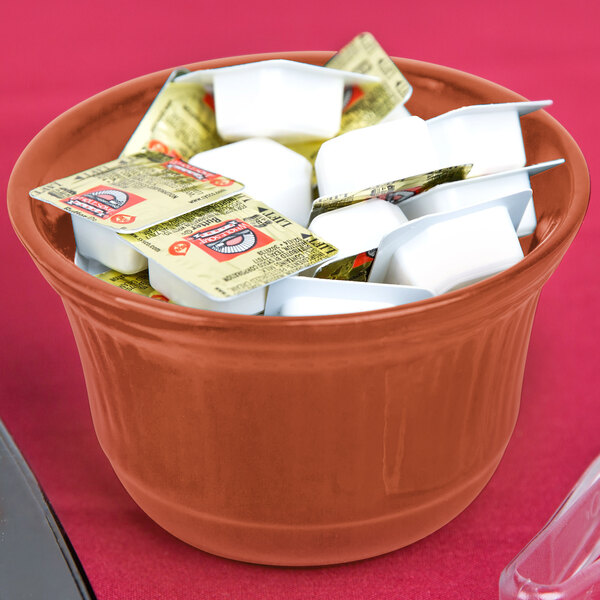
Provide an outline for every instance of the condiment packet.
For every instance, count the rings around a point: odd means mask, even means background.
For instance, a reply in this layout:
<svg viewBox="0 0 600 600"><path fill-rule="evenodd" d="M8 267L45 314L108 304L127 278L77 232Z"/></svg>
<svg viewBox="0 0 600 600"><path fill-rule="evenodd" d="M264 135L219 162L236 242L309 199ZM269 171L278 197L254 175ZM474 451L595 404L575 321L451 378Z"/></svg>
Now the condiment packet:
<svg viewBox="0 0 600 600"><path fill-rule="evenodd" d="M269 316L307 316L343 314L383 309L431 298L433 294L428 290L411 286L392 285L376 283L358 283L354 282L318 280L305 277L289 277L270 286L268 291L265 314Z"/></svg>
<svg viewBox="0 0 600 600"><path fill-rule="evenodd" d="M410 84L371 33L362 33L357 36L326 63L327 67L376 76L380 78L381 83L370 86L361 91L355 89L354 93L360 95L350 99L342 118L342 128L340 133L378 123L399 104L404 104L410 97L413 91Z"/></svg>
<svg viewBox="0 0 600 600"><path fill-rule="evenodd" d="M76 249L74 257L74 264L89 274L94 276L116 287L151 298L167 302L171 302L168 298L156 290L150 285L148 271L147 269L134 274L124 274L109 268L96 260L85 257Z"/></svg>
<svg viewBox="0 0 600 600"><path fill-rule="evenodd" d="M184 68L174 70L170 75L145 114L123 150L122 155L135 154L146 150L159 151L185 160L198 153L225 144L217 133L213 97L198 83L173 80L179 76L190 72Z"/></svg>
<svg viewBox="0 0 600 600"><path fill-rule="evenodd" d="M166 302L170 302L170 300L151 286L149 280L148 272L147 270L131 275L123 274L113 270L107 271L94 276L116 287L150 298Z"/></svg>
<svg viewBox="0 0 600 600"><path fill-rule="evenodd" d="M554 160L491 174L472 177L459 181L444 183L422 194L407 199L402 205L402 210L410 220L431 214L459 209L493 199L510 195L523 190L531 190L530 177L564 163L564 159ZM533 197L530 201L517 231L519 237L532 234L537 226Z"/></svg>
<svg viewBox="0 0 600 600"><path fill-rule="evenodd" d="M340 127L341 115L344 104L344 90L349 86L363 86L378 83L378 78L374 76L324 67L291 60L273 59L195 71L179 77L177 81L196 81L201 84L212 85L215 101L217 130L223 139L232 141L253 137L268 137L283 143L325 139L336 135Z"/></svg>
<svg viewBox="0 0 600 600"><path fill-rule="evenodd" d="M370 282L410 285L426 288L438 295L476 282L501 271L515 264L523 258L523 253L516 234L516 230L531 196L530 191L526 190L511 195L467 207L459 210L425 216L408 222L385 237L381 242L369 276Z"/></svg>
<svg viewBox="0 0 600 600"><path fill-rule="evenodd" d="M192 166L181 160L156 152L148 151L123 157L41 186L31 191L29 196L53 205L62 210L80 216L118 232L135 232L194 210L233 195L243 189L243 185L223 176Z"/></svg>
<svg viewBox="0 0 600 600"><path fill-rule="evenodd" d="M171 272L173 276L185 281L212 299L223 300L248 292L304 270L337 254L335 247L315 236L309 231L261 203L242 193L233 197L137 233L121 236L150 259Z"/></svg>
<svg viewBox="0 0 600 600"><path fill-rule="evenodd" d="M399 204L406 200L439 184L461 180L466 178L472 165L460 165L435 170L424 174L414 175L386 183L374 186L352 193L344 193L326 197L321 197L314 201L311 211L310 221L320 214L374 198L382 199L395 204Z"/></svg>
<svg viewBox="0 0 600 600"><path fill-rule="evenodd" d="M361 33L345 46L326 63L326 67L376 76L381 82L360 87L356 86L349 88L343 109L340 129L337 136L355 129L376 124L383 120L394 108L401 105L409 99L412 93L412 87L371 33ZM323 141L317 142L305 142L285 145L304 156L313 164Z"/></svg>
<svg viewBox="0 0 600 600"><path fill-rule="evenodd" d="M368 281L369 274L377 252L376 248L351 256L330 260L318 267L314 274L314 278L336 280L343 280L357 282L364 282Z"/></svg>

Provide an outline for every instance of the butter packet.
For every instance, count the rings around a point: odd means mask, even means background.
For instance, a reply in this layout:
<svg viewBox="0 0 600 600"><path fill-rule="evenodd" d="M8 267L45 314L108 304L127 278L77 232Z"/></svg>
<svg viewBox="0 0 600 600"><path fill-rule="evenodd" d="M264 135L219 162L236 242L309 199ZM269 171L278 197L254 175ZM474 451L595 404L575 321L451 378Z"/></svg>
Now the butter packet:
<svg viewBox="0 0 600 600"><path fill-rule="evenodd" d="M182 82L175 81L178 76L189 73L189 69L181 68L172 72L143 117L120 155L134 154L147 150L157 151L186 160L200 152L220 146L225 143L217 133L213 98L201 84Z"/></svg>
<svg viewBox="0 0 600 600"><path fill-rule="evenodd" d="M364 74L373 75L380 78L380 82L367 85L348 88L343 109L340 129L337 136L355 129L377 124L397 106L407 101L412 93L412 87L371 33L361 33L345 46L324 65L328 67ZM305 156L313 165L320 147L324 140L287 144L289 148Z"/></svg>
<svg viewBox="0 0 600 600"><path fill-rule="evenodd" d="M244 194L238 194L230 198L140 232L120 236L149 259L151 275L153 261L212 299L223 300L248 292L304 270L333 257L338 252L335 247L315 236L309 231L261 203Z"/></svg>
<svg viewBox="0 0 600 600"><path fill-rule="evenodd" d="M375 186L353 193L338 194L334 196L318 198L313 202L309 222L319 215L323 213L375 198L382 199L397 205L418 194L441 184L465 179L471 169L472 165L458 165L460 166L447 167L422 174L415 175Z"/></svg>
<svg viewBox="0 0 600 600"><path fill-rule="evenodd" d="M377 76L381 82L361 89L353 88L353 95L346 104L342 119L341 133L378 123L397 106L406 102L412 94L412 87L405 77L377 41L371 33L362 33L357 36L326 63L327 67Z"/></svg>
<svg viewBox="0 0 600 600"><path fill-rule="evenodd" d="M191 165L183 161L161 153L147 151L117 159L41 186L31 191L29 196L53 205L62 210L80 216L118 232L135 232L181 215L230 196L240 191L244 186L236 181Z"/></svg>
<svg viewBox="0 0 600 600"><path fill-rule="evenodd" d="M341 280L363 282L367 281L378 249L371 249L371 250L355 255L329 261L320 266L314 274L314 278L321 279Z"/></svg>
<svg viewBox="0 0 600 600"><path fill-rule="evenodd" d="M158 291L151 287L147 270L131 275L123 274L113 270L107 271L94 276L116 287L153 299L170 303L171 301Z"/></svg>

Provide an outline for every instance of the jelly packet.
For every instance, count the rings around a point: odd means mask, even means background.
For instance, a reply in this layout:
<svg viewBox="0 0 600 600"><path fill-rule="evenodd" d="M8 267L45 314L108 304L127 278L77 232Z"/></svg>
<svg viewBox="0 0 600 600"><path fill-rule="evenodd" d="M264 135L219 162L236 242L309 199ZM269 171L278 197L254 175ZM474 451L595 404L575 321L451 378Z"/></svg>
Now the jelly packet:
<svg viewBox="0 0 600 600"><path fill-rule="evenodd" d="M347 193L326 197L319 198L313 202L310 217L310 221L320 214L374 198L382 199L397 205L410 198L439 184L461 180L467 177L472 165L460 165L440 169L417 175L407 177L387 183L382 184L353 193Z"/></svg>
<svg viewBox="0 0 600 600"><path fill-rule="evenodd" d="M147 270L131 275L123 274L113 270L107 271L94 276L116 287L153 299L166 302L171 301L158 291L151 287L148 276Z"/></svg>
<svg viewBox="0 0 600 600"><path fill-rule="evenodd" d="M62 210L80 216L118 232L135 232L233 195L243 189L243 185L233 180L191 165L183 161L161 153L147 151L117 159L41 186L31 191L29 196L53 205Z"/></svg>
<svg viewBox="0 0 600 600"><path fill-rule="evenodd" d="M173 81L179 76L190 72L182 67L172 72L143 117L122 152L122 156L141 152L145 150L159 151L186 160L197 153L225 144L217 132L213 98L202 85L191 82Z"/></svg>
<svg viewBox="0 0 600 600"><path fill-rule="evenodd" d="M147 257L211 298L218 300L224 300L264 286L327 260L337 253L337 249L265 205L241 193L225 200L137 233L121 236Z"/></svg>

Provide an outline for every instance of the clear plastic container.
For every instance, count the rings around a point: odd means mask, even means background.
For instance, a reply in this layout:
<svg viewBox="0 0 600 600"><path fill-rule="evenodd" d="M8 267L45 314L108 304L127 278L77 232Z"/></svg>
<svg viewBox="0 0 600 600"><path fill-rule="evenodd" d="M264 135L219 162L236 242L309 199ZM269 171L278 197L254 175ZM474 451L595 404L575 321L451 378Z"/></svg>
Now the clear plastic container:
<svg viewBox="0 0 600 600"><path fill-rule="evenodd" d="M546 525L510 563L501 574L499 584L499 600L592 600L600 598L600 524L600 455L587 469Z"/></svg>

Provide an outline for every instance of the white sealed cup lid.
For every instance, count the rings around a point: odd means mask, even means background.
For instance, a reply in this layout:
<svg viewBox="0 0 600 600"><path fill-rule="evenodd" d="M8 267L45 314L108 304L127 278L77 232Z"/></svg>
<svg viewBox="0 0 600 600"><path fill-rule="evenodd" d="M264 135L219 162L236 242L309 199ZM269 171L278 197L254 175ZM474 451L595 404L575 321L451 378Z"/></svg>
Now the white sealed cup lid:
<svg viewBox="0 0 600 600"><path fill-rule="evenodd" d="M433 144L426 122L418 117L408 117L350 131L323 143L320 148L315 161L315 166L320 196L332 196L345 193L352 193L369 187L437 169L439 164L437 151Z"/></svg>
<svg viewBox="0 0 600 600"><path fill-rule="evenodd" d="M321 214L314 218L309 227L313 233L335 246L339 251L336 259L370 250L377 247L384 236L406 223L407 219L399 207L384 200L374 198Z"/></svg>
<svg viewBox="0 0 600 600"><path fill-rule="evenodd" d="M192 72L177 78L177 81L195 82L206 85L212 85L214 95L217 129L222 138L230 141L253 137L269 137L286 143L327 139L337 134L340 127L343 105L344 85L362 85L380 81L376 77L287 60L278 59Z"/></svg>
<svg viewBox="0 0 600 600"><path fill-rule="evenodd" d="M511 195L521 191L527 191L531 192L530 177L564 163L564 159L555 160L493 174L470 178L438 185L420 194L415 195L402 201L401 208L409 220L432 214L456 210L491 200ZM532 198L529 203L517 230L517 235L521 237L533 233L537 224Z"/></svg>
<svg viewBox="0 0 600 600"><path fill-rule="evenodd" d="M530 192L526 191L456 211L427 216L411 221L382 240L369 275L369 281L413 285L430 289L437 295L469 284L492 275L513 265L523 258L523 253L516 234L516 230L530 198Z"/></svg>
<svg viewBox="0 0 600 600"><path fill-rule="evenodd" d="M250 138L202 152L189 159L189 164L210 171L217 172L243 183L245 193L269 206L287 217L303 226L307 225L312 203L312 189L311 185L312 165L305 157L269 138Z"/></svg>
<svg viewBox="0 0 600 600"><path fill-rule="evenodd" d="M432 297L432 291L411 286L319 279L297 276L279 281L269 287L265 311L265 315L276 316L309 316L343 314L381 309L426 299Z"/></svg>
<svg viewBox="0 0 600 600"><path fill-rule="evenodd" d="M492 173L525 166L526 158L519 117L552 104L551 99L542 101L486 104L462 107L427 120L427 125L441 162L441 166L450 166L458 164L473 164L469 177Z"/></svg>

